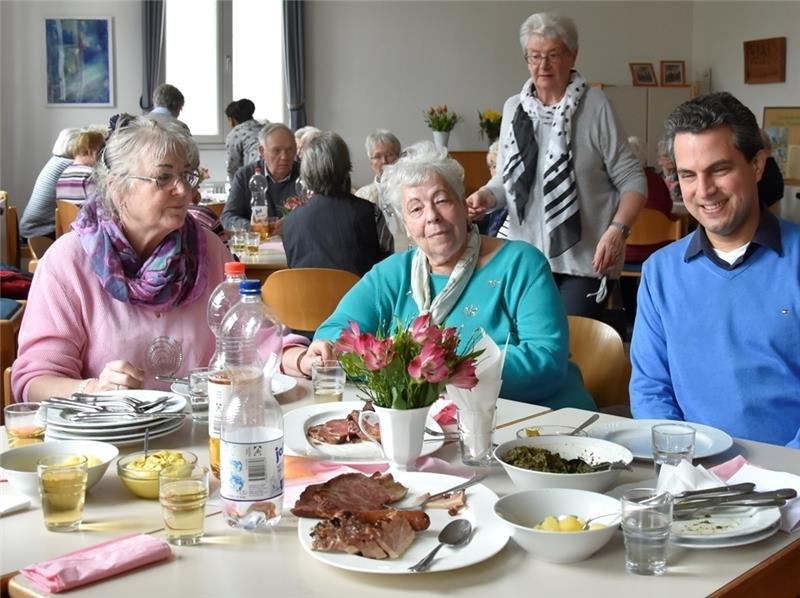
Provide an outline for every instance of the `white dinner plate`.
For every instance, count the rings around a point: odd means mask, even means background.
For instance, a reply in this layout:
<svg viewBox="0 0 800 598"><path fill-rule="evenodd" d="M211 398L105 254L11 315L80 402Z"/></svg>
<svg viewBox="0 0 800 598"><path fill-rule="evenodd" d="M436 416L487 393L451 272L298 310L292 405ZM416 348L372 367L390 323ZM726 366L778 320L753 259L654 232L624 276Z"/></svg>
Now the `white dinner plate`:
<svg viewBox="0 0 800 598"><path fill-rule="evenodd" d="M481 562L497 554L507 543L509 534L504 525L493 514L493 507L498 498L494 492L481 483L466 489L466 507L455 517L468 519L473 525L472 540L466 545L454 548L446 546L439 551L429 571L434 572L458 569ZM419 561L438 544L437 536L444 526L454 519L443 509L426 509L431 521L430 527L422 532L418 532L414 541L407 551L398 559L379 560L343 553L314 551L311 547L312 539L309 533L320 520L301 517L298 521L298 535L303 548L313 557L322 562L341 569L360 572L386 574L409 574L408 568ZM394 478L409 489L408 496L401 504L411 504L420 496L426 493L436 493L461 483L465 479L449 475L419 472L393 472Z"/></svg>
<svg viewBox="0 0 800 598"><path fill-rule="evenodd" d="M108 442L117 446L127 446L139 444L143 442L145 435L144 430L133 434L102 436L86 436L81 432L69 433L47 429L46 439L51 440L88 440ZM183 425L185 420L181 419L166 420L163 425L151 428L148 436L150 440L166 436L178 430Z"/></svg>
<svg viewBox="0 0 800 598"><path fill-rule="evenodd" d="M386 461L381 449L377 444L367 441L337 445L311 443L307 437L306 432L310 426L322 424L333 419L344 419L351 411L363 409L364 401L346 401L315 404L299 408L284 414L284 435L286 454L354 463L381 463ZM444 439L425 434L421 456L432 454L444 445ZM430 415L426 422L426 426L437 432L442 432L442 428Z"/></svg>
<svg viewBox="0 0 800 598"><path fill-rule="evenodd" d="M670 535L674 542L686 540L693 541L724 540L756 534L772 527L776 522L780 523L780 510L776 507L744 507L711 513L706 516L688 520L673 520Z"/></svg>
<svg viewBox="0 0 800 598"><path fill-rule="evenodd" d="M69 416L73 411L68 408L48 408L48 427L52 425L63 430L108 429L108 430L142 428L148 427L155 421L159 421L158 416L162 414L168 414L179 413L185 410L188 400L182 396L163 391L147 390L121 390L102 393L109 396L131 396L144 401L152 401L167 394L171 397L157 411L153 412L152 417L121 415L117 418L109 417L94 421L74 421Z"/></svg>
<svg viewBox="0 0 800 598"><path fill-rule="evenodd" d="M590 436L607 440L626 446L633 454L636 459L652 461L653 457L652 452L651 428L655 425L665 423L674 423L674 420L620 420L601 424L596 424L586 430ZM723 452L732 446L733 440L730 435L713 427L689 422L685 423L696 430L694 458L702 458L715 455Z"/></svg>
<svg viewBox="0 0 800 598"><path fill-rule="evenodd" d="M275 373L272 378L271 385L272 395L278 395L290 390L297 385L297 380L290 376L281 373ZM180 382L176 382L171 385L170 390L174 393L187 397L191 397L187 383ZM192 406L200 406L207 405L207 402L195 402Z"/></svg>
<svg viewBox="0 0 800 598"><path fill-rule="evenodd" d="M749 534L725 538L717 538L711 537L694 539L682 538L678 539L671 537L670 541L674 544L682 547L696 549L713 549L726 548L740 546L758 542L768 538L775 534L780 528L780 520L770 526L762 530Z"/></svg>

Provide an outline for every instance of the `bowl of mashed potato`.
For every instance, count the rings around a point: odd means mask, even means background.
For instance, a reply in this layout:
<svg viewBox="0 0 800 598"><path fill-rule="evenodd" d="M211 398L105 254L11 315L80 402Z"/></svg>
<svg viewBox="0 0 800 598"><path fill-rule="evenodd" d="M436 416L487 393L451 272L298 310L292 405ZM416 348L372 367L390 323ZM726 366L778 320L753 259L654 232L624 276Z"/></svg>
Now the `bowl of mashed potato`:
<svg viewBox="0 0 800 598"><path fill-rule="evenodd" d="M146 454L142 451L120 457L117 463L117 469L119 477L128 490L138 497L148 499L158 499L159 493L159 474L162 469L176 465L194 465L197 461L197 455L189 451L177 450L151 450Z"/></svg>

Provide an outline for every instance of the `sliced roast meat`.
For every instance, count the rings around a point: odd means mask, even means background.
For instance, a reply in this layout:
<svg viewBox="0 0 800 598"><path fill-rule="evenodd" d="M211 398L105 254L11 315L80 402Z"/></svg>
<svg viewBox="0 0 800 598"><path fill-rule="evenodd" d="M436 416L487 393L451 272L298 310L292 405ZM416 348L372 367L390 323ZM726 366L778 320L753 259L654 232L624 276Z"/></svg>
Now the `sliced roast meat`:
<svg viewBox="0 0 800 598"><path fill-rule="evenodd" d="M394 480L391 474L374 473L371 477L358 473L347 473L338 476L322 484L309 485L301 494L291 513L299 517L331 518L344 511L354 512L379 510L403 498L407 492L406 488Z"/></svg>
<svg viewBox="0 0 800 598"><path fill-rule="evenodd" d="M337 419L339 420L331 420L319 425L311 426L307 429L307 436L309 440L316 443L333 444L344 444L350 441L350 437L349 420Z"/></svg>
<svg viewBox="0 0 800 598"><path fill-rule="evenodd" d="M395 510L386 510L379 516L345 512L329 520L323 521L316 525L311 534L313 538L312 546L315 550L353 554L375 559L399 558L413 542L415 533L408 519Z"/></svg>

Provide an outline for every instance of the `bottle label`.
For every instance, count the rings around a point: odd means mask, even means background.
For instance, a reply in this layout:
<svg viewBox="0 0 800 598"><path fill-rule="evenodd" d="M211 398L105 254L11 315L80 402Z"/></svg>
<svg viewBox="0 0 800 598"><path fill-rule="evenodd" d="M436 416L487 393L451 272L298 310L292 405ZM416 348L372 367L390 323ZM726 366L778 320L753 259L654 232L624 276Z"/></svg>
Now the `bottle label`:
<svg viewBox="0 0 800 598"><path fill-rule="evenodd" d="M253 501L268 500L282 495L284 478L283 451L283 435L281 434L278 438L257 443L234 443L223 440L221 444L221 456L220 460L221 476L220 494L224 499Z"/></svg>
<svg viewBox="0 0 800 598"><path fill-rule="evenodd" d="M208 387L208 433L211 438L221 438L221 433L222 411L225 404L231 395L232 386L229 379L222 378L222 382L212 382L212 378L209 378Z"/></svg>
<svg viewBox="0 0 800 598"><path fill-rule="evenodd" d="M258 205L256 206L252 206L251 215L251 222L266 222L268 218L268 206L262 205Z"/></svg>

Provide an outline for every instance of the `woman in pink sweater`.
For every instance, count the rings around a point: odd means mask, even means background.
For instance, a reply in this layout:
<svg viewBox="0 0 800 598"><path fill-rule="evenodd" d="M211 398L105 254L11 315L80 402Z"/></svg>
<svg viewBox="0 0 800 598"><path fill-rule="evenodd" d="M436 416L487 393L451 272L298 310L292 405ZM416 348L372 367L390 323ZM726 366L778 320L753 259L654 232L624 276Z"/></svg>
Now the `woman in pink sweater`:
<svg viewBox="0 0 800 598"><path fill-rule="evenodd" d="M60 237L38 264L19 338L19 356L13 365L13 391L18 400L43 400L50 396L69 396L76 391L91 392L128 388L165 388L169 385L154 380L146 368L146 353L156 337L169 337L180 344L183 357L176 376L185 376L190 368L208 364L214 350L214 338L206 323L206 307L210 293L223 278L224 263L233 259L218 237L186 216L199 178L196 172L199 162L197 145L181 126L139 117L111 136L95 170L97 194L90 196L73 225L74 231ZM285 370L293 374L298 351L284 350ZM284 338L284 348L303 343L298 338Z"/></svg>

